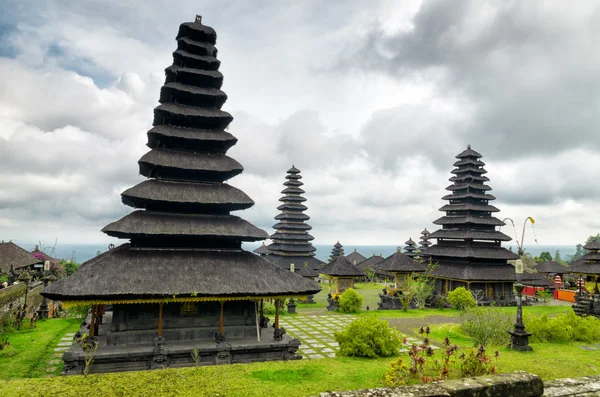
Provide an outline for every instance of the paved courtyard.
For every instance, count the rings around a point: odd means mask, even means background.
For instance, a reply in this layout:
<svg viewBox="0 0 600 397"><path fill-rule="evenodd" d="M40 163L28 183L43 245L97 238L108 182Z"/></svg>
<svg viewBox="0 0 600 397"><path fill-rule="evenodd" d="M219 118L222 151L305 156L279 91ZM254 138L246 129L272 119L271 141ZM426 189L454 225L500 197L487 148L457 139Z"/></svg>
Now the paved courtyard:
<svg viewBox="0 0 600 397"><path fill-rule="evenodd" d="M306 359L316 359L328 357L334 357L339 349L339 346L334 337L334 332L343 330L351 322L356 318L352 315L338 315L304 316L287 316L280 319L280 326L284 327L290 336L299 339L302 343L298 352ZM418 339L407 337L407 342L405 348L401 348L398 352L403 353L407 352L411 344L416 343L421 343ZM432 345L432 348L436 349L438 348Z"/></svg>

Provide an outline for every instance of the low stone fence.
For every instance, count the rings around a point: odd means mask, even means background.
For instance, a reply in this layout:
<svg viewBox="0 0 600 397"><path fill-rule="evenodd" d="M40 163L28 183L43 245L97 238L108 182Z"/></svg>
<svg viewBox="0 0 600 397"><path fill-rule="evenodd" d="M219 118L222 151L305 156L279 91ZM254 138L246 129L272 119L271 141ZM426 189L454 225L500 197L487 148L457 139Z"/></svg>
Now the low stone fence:
<svg viewBox="0 0 600 397"><path fill-rule="evenodd" d="M24 302L26 288L27 288L26 284L21 283L16 285L12 285L6 288L0 289L0 319L4 319L14 307ZM27 295L28 307L30 308L34 307L36 308L42 303L42 297L40 293L43 289L43 282L34 282L29 285L29 291Z"/></svg>
<svg viewBox="0 0 600 397"><path fill-rule="evenodd" d="M539 376L520 371L512 373L444 381L431 384L407 386L392 388L367 389L358 391L332 392L321 393L320 397L409 397L503 397L507 396L516 397L530 397L549 396L554 397L579 396L583 397L600 396L600 375L589 377L561 379L543 382Z"/></svg>

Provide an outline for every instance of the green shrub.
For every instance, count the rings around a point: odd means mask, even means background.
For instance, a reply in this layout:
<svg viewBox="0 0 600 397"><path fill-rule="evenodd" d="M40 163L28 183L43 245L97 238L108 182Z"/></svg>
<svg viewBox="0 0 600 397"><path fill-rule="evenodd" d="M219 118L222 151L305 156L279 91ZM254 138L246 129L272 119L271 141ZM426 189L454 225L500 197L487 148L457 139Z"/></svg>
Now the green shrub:
<svg viewBox="0 0 600 397"><path fill-rule="evenodd" d="M263 309L263 313L265 316L270 315L275 315L276 310L275 309L275 305L273 301L273 303L265 301L264 304ZM283 301L280 305L279 312L281 314L283 314L287 313L287 301Z"/></svg>
<svg viewBox="0 0 600 397"><path fill-rule="evenodd" d="M347 326L344 331L334 333L334 337L339 344L339 356L352 356L376 358L377 357L385 357L395 355L402 344L402 340L401 336L395 328L390 328L386 320L379 320L375 315L365 315L359 317Z"/></svg>
<svg viewBox="0 0 600 397"><path fill-rule="evenodd" d="M524 321L527 331L532 333L531 342L556 342L579 341L592 342L600 340L600 320L593 317L583 317L577 316L572 310L571 312L560 314L554 317L549 317L546 315L539 316L524 314Z"/></svg>
<svg viewBox="0 0 600 397"><path fill-rule="evenodd" d="M476 306L476 303L470 291L468 291L463 287L459 287L448 293L447 301L456 308L460 310L464 310L468 308Z"/></svg>
<svg viewBox="0 0 600 397"><path fill-rule="evenodd" d="M351 313L359 311L362 307L363 299L361 295L357 293L354 289L350 288L344 291L341 295L339 302L339 311L342 312Z"/></svg>
<svg viewBox="0 0 600 397"><path fill-rule="evenodd" d="M509 313L502 312L500 308L494 307L471 307L461 314L461 326L464 333L473 339L474 346L479 346L500 345L509 343L510 337L507 331L511 329L513 324L512 317Z"/></svg>

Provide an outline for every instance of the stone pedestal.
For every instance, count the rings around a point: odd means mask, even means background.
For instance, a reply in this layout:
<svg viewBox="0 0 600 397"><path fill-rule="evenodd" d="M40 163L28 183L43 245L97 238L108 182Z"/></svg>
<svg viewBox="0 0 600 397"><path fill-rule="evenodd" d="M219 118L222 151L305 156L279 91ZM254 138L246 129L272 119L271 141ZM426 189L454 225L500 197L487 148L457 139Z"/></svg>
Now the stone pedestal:
<svg viewBox="0 0 600 397"><path fill-rule="evenodd" d="M296 314L296 306L297 306L293 298L291 298L288 300L287 309L288 313L291 314Z"/></svg>
<svg viewBox="0 0 600 397"><path fill-rule="evenodd" d="M515 324L515 329L507 332L511 335L511 343L508 347L514 350L525 351L531 351L533 350L531 346L529 346L528 341L529 337L533 334L525 331L525 326L523 325Z"/></svg>

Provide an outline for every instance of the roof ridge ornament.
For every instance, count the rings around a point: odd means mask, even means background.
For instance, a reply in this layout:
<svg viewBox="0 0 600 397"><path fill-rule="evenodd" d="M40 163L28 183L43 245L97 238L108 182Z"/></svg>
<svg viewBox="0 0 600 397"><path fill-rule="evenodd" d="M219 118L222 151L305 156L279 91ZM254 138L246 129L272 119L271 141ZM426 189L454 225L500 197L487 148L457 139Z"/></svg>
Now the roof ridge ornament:
<svg viewBox="0 0 600 397"><path fill-rule="evenodd" d="M197 14L195 17L195 19L194 23L199 24L203 23L202 22L202 16Z"/></svg>

